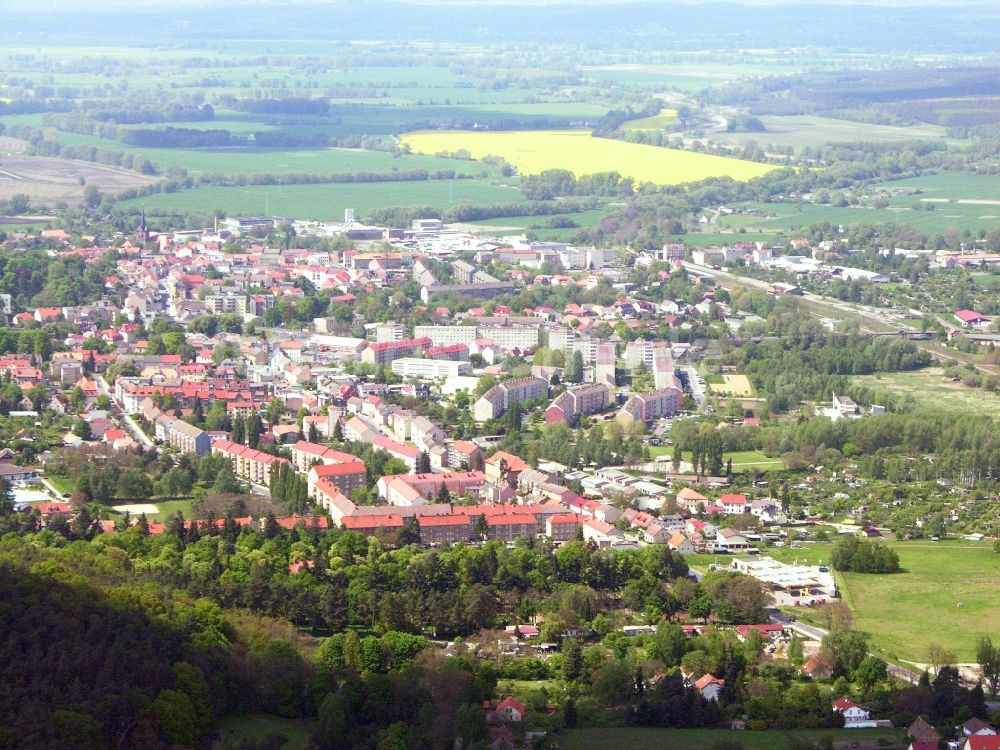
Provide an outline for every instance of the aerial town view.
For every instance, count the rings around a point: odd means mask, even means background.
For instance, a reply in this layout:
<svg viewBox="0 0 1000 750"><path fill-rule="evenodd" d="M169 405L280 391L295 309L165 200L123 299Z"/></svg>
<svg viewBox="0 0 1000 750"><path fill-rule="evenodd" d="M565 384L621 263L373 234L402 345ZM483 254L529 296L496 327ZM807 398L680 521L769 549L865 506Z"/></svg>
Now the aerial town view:
<svg viewBox="0 0 1000 750"><path fill-rule="evenodd" d="M989 0L548 0L283 0L7 0L0 46L0 750L1000 750L1000 4Z"/></svg>

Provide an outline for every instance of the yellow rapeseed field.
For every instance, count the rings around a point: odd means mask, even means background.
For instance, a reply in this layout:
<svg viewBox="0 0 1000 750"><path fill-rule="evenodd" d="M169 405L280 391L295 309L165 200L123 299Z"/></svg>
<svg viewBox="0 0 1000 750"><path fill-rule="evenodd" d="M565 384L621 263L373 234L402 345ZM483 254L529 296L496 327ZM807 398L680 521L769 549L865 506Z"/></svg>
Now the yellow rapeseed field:
<svg viewBox="0 0 1000 750"><path fill-rule="evenodd" d="M537 174L549 169L567 169L578 176L615 171L640 183L648 182L659 185L673 185L712 177L729 176L741 181L758 177L772 170L772 166L738 159L631 143L610 139L593 137L589 131L423 131L404 135L401 141L415 153L432 154L466 152L475 160L490 155L499 156L516 167L521 174Z"/></svg>
<svg viewBox="0 0 1000 750"><path fill-rule="evenodd" d="M673 124L677 119L677 110L668 108L664 108L656 115L651 116L628 121L621 125L621 130L661 130Z"/></svg>

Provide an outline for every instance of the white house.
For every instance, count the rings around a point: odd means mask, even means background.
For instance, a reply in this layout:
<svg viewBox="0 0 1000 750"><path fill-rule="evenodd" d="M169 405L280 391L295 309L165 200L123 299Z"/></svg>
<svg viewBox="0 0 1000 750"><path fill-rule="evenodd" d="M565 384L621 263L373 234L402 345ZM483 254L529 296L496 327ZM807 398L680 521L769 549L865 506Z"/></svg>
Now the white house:
<svg viewBox="0 0 1000 750"><path fill-rule="evenodd" d="M877 722L870 718L870 712L857 704L850 698L845 696L833 702L832 706L832 710L843 715L845 728L873 728L877 726Z"/></svg>
<svg viewBox="0 0 1000 750"><path fill-rule="evenodd" d="M718 698L725 684L725 680L717 678L710 674L705 674L694 683L694 686L700 691L702 696L709 701L718 701Z"/></svg>

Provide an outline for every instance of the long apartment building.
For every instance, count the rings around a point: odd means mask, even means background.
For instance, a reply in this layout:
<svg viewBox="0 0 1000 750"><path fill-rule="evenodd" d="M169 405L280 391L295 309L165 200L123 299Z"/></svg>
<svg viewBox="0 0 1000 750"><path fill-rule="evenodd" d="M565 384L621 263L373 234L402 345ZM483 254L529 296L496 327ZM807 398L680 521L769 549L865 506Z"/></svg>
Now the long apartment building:
<svg viewBox="0 0 1000 750"><path fill-rule="evenodd" d="M461 497L469 491L476 491L487 482L485 475L481 472L470 472L472 471L434 474L405 474L384 476L378 480L377 486L378 496L394 506L409 506L426 504L437 496L443 484L452 496Z"/></svg>
<svg viewBox="0 0 1000 750"><path fill-rule="evenodd" d="M548 393L548 382L542 378L532 377L527 377L503 381L489 390L473 404L473 414L476 421L483 422L500 416L517 403L547 397Z"/></svg>
<svg viewBox="0 0 1000 750"><path fill-rule="evenodd" d="M670 417L678 413L681 409L683 394L682 390L676 386L632 396L622 408L621 415L635 420L647 422L664 417Z"/></svg>
<svg viewBox="0 0 1000 750"><path fill-rule="evenodd" d="M321 445L303 440L294 443L291 449L293 464L298 471L305 473L315 464L328 465L348 463L359 461L356 456Z"/></svg>
<svg viewBox="0 0 1000 750"><path fill-rule="evenodd" d="M594 383L572 387L560 394L545 411L545 421L550 424L560 422L573 426L579 421L580 417L598 413L608 408L613 397L613 390L609 385L602 383Z"/></svg>
<svg viewBox="0 0 1000 750"><path fill-rule="evenodd" d="M389 364L394 360L404 357L411 357L416 355L432 345L431 339L426 337L419 337L398 341L390 341L372 344L362 352L361 358L364 363L379 365Z"/></svg>
<svg viewBox="0 0 1000 750"><path fill-rule="evenodd" d="M349 497L354 490L365 487L367 483L367 470L363 462L356 459L351 462L313 465L308 471L307 478L307 491L310 498L316 499L317 491L317 485L322 481L337 488L343 494Z"/></svg>
<svg viewBox="0 0 1000 750"><path fill-rule="evenodd" d="M238 477L259 485L267 486L270 480L271 472L279 463L287 463L286 459L274 456L255 449L228 441L218 441L212 444L212 454L223 454L230 461L234 474Z"/></svg>
<svg viewBox="0 0 1000 750"><path fill-rule="evenodd" d="M490 323L486 324L449 326L439 325L427 325L415 326L415 336L424 336L430 338L435 347L461 344L470 345L478 339L491 339L497 347L507 350L514 349L536 349L540 343L541 321L528 323Z"/></svg>

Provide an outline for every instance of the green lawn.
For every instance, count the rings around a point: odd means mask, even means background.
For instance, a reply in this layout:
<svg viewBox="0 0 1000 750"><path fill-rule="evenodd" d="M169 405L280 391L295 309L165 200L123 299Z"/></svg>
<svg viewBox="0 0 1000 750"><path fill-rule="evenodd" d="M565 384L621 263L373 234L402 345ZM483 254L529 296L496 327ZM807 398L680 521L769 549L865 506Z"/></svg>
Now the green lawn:
<svg viewBox="0 0 1000 750"><path fill-rule="evenodd" d="M220 721L220 738L214 745L215 750L227 750L235 747L242 741L247 739L260 740L272 733L279 733L288 738L282 749L286 750L299 750L306 746L313 724L307 721L283 718L260 714L245 715L226 717Z"/></svg>
<svg viewBox="0 0 1000 750"><path fill-rule="evenodd" d="M851 603L855 611L855 627L873 634L874 643L890 657L920 662L927 661L927 647L935 642L955 651L960 662L974 662L976 643L980 635L988 634L996 641L1000 636L996 615L1000 608L1000 557L988 543L940 542L892 543L899 554L902 573L894 575L870 575L847 573L843 577Z"/></svg>
<svg viewBox="0 0 1000 750"><path fill-rule="evenodd" d="M854 610L854 628L871 634L873 646L889 659L926 662L928 645L937 643L956 652L959 662L974 662L976 642L980 635L987 634L997 641L1000 634L995 615L1000 609L1000 558L989 543L912 541L888 543L899 554L902 573L891 575L843 573L838 575L844 601ZM833 542L767 549L766 554L780 561L817 564L829 563ZM711 562L728 566L733 556L693 555L685 558L699 570L706 570Z"/></svg>
<svg viewBox="0 0 1000 750"><path fill-rule="evenodd" d="M73 478L60 476L49 473L44 474L45 479L57 489L61 494L74 492L75 488L75 483Z"/></svg>
<svg viewBox="0 0 1000 750"><path fill-rule="evenodd" d="M183 513L186 518L190 519L192 515L192 499L182 500L161 501L151 500L157 506L158 512L148 520L163 521L175 514L179 511Z"/></svg>
<svg viewBox="0 0 1000 750"><path fill-rule="evenodd" d="M890 373L854 377L854 382L863 385L876 391L898 392L912 396L918 407L931 411L986 414L1000 419L1000 396L977 388L973 388L944 379L942 368L929 367L917 371Z"/></svg>
<svg viewBox="0 0 1000 750"><path fill-rule="evenodd" d="M567 750L603 750L614 747L626 747L630 750L659 750L665 748L676 748L680 750L710 750L716 743L726 740L739 742L748 750L782 750L796 747L796 742L816 741L830 736L836 742L853 741L863 739L884 739L890 743L881 746L887 748L905 748L902 731L890 729L864 730L794 730L788 731L738 732L714 729L691 730L650 728L570 729L559 736L559 745Z"/></svg>
<svg viewBox="0 0 1000 750"><path fill-rule="evenodd" d="M770 458L760 451L744 451L742 452L733 452L724 454L723 461L732 460L734 473L750 470L755 468L764 471L780 470L784 468L784 462L779 458ZM655 458L662 455L673 456L673 446L650 446L651 457ZM686 451L682 453L683 460L690 461L692 457L692 452Z"/></svg>
<svg viewBox="0 0 1000 750"><path fill-rule="evenodd" d="M444 209L464 204L487 204L516 203L524 200L522 193L515 189L483 180L439 180L412 182L230 187L207 187L153 195L135 199L125 204L140 205L155 213L157 209L213 211L217 209L229 213L269 213L307 219L339 219L347 208L354 208L362 220L371 209L389 207L426 206Z"/></svg>

